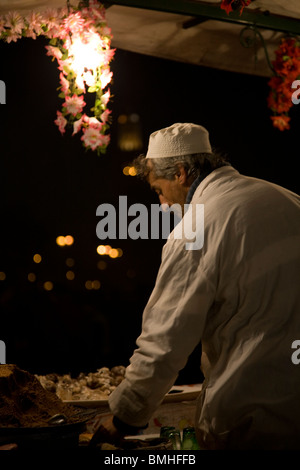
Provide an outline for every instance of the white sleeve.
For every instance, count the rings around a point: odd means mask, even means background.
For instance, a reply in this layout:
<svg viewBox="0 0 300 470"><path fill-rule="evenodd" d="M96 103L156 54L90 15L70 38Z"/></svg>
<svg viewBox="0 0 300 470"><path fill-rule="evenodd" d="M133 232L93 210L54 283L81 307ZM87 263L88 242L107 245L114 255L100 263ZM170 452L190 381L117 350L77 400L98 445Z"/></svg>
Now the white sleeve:
<svg viewBox="0 0 300 470"><path fill-rule="evenodd" d="M170 239L163 247L162 260L155 286L143 314L142 331L136 342L137 347L132 356L123 381L111 395L109 399L109 405L113 414L126 424L141 427L145 426L174 383L180 370L184 367L190 355L201 339L208 311L214 300L215 294L215 288L212 282L208 281L203 269L203 257L202 250L185 250L183 246L184 240L178 240Z"/></svg>

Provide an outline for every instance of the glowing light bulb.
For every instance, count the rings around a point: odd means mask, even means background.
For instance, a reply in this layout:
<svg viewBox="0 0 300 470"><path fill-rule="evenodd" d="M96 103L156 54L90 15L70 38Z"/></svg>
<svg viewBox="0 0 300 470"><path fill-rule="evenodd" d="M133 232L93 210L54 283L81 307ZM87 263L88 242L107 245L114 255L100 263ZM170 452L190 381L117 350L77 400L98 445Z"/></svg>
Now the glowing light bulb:
<svg viewBox="0 0 300 470"><path fill-rule="evenodd" d="M76 81L78 85L82 82L82 78L87 79L88 86L92 86L96 81L96 76L95 72L103 60L103 53L101 47L102 46L101 39L98 34L90 32L90 33L84 42L80 37L74 38L69 49L69 57L71 57L72 63L72 67L77 76Z"/></svg>

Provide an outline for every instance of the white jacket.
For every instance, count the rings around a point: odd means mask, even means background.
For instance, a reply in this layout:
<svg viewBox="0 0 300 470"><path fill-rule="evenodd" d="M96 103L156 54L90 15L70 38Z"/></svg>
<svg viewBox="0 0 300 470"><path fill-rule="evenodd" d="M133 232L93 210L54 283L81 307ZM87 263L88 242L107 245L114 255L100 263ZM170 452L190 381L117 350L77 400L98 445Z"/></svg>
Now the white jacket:
<svg viewBox="0 0 300 470"><path fill-rule="evenodd" d="M186 239L175 239L173 231L163 248L162 259L155 286L143 314L142 331L126 372L126 378L111 395L109 402L112 413L125 423L135 426L145 425L175 381L179 371L183 368L196 345L202 343L202 368L205 378L195 423L202 448L219 449L300 447L300 366L292 362L292 343L300 338L300 202L299 196L279 186L257 179L244 176L229 165L214 171L203 180L195 191L191 204L204 204L204 244L201 250L186 250Z"/></svg>

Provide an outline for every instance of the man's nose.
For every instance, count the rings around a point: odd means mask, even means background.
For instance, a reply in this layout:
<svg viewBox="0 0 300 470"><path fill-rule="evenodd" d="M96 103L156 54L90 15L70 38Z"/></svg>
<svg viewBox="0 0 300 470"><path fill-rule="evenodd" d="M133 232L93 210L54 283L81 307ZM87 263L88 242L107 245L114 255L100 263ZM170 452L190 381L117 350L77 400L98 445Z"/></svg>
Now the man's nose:
<svg viewBox="0 0 300 470"><path fill-rule="evenodd" d="M169 205L167 200L164 196L160 194L159 197L160 203L161 205L165 204Z"/></svg>

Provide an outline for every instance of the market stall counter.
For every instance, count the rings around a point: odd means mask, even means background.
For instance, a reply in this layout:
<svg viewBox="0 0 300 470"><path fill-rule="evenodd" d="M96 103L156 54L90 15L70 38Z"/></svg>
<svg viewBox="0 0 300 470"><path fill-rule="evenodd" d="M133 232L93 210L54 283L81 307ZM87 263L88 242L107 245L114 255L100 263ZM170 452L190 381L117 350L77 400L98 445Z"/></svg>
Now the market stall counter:
<svg viewBox="0 0 300 470"><path fill-rule="evenodd" d="M81 374L75 379L68 375L60 376L56 374L41 376L31 374L15 365L0 365L0 449L60 449L88 447L93 434L110 413L108 402L109 395L122 379L126 370L121 366L111 369L103 368L93 373ZM140 436L129 436L125 438L121 448L107 443L98 444L100 449L107 450L170 449L170 442L160 436L161 427L167 425L173 426L182 430L185 426L193 426L197 398L201 390L201 384L180 386L174 386L166 396L154 414L147 429Z"/></svg>

